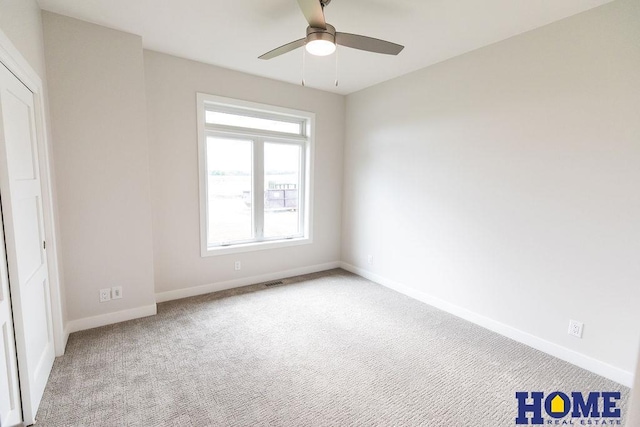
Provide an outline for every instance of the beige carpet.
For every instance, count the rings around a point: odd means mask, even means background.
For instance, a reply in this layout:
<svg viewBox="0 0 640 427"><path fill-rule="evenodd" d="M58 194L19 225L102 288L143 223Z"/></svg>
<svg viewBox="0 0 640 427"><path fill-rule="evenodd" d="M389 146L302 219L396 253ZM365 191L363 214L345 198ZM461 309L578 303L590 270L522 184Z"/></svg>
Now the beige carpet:
<svg viewBox="0 0 640 427"><path fill-rule="evenodd" d="M625 402L628 392L626 388L397 293L342 270L333 271L285 280L284 286L268 287L258 285L160 304L157 316L72 334L64 357L57 359L37 417L39 426L470 426L514 426L517 413L515 391L621 391Z"/></svg>

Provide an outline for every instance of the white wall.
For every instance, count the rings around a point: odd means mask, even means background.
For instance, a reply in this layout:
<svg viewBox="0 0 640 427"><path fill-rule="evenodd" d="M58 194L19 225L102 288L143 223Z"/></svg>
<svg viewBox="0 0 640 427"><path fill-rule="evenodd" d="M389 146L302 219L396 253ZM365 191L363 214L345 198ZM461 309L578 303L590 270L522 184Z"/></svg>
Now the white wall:
<svg viewBox="0 0 640 427"><path fill-rule="evenodd" d="M344 128L344 97L187 60L146 50L144 55L146 76L153 210L154 256L156 288L157 293L183 290L195 286L217 284L233 280L240 284L245 278L340 261L342 159ZM196 92L205 93L308 111L316 113L313 244L230 255L224 255L201 258L200 250L196 99ZM242 261L242 271L233 271L234 260ZM180 292L171 295L186 295Z"/></svg>
<svg viewBox="0 0 640 427"><path fill-rule="evenodd" d="M144 75L141 37L135 36L43 11L45 48L54 144L62 244L62 261L65 273L68 316L71 320L154 305L151 211ZM99 304L99 289L123 285L123 299Z"/></svg>
<svg viewBox="0 0 640 427"><path fill-rule="evenodd" d="M343 261L415 290L629 372L634 372L640 328L640 264L637 257L640 252L640 119L640 1L621 0L348 96L347 101L343 230ZM583 340L566 335L569 318L585 322ZM374 265L367 265L367 254L374 255Z"/></svg>

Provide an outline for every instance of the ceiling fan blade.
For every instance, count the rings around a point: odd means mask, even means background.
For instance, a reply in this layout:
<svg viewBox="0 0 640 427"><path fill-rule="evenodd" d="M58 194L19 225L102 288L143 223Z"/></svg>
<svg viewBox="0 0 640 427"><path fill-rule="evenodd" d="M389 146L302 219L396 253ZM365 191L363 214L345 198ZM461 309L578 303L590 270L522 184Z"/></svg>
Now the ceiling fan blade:
<svg viewBox="0 0 640 427"><path fill-rule="evenodd" d="M320 0L298 0L299 6L306 19L311 27L316 28L326 29L326 24L322 4L321 6Z"/></svg>
<svg viewBox="0 0 640 427"><path fill-rule="evenodd" d="M398 55L404 48L404 46L378 39L355 34L336 32L336 43L339 45L366 51L391 55Z"/></svg>
<svg viewBox="0 0 640 427"><path fill-rule="evenodd" d="M298 40L288 43L270 51L260 56L259 55L259 59L268 60L276 57L296 49L300 47L304 46L306 38L303 38Z"/></svg>

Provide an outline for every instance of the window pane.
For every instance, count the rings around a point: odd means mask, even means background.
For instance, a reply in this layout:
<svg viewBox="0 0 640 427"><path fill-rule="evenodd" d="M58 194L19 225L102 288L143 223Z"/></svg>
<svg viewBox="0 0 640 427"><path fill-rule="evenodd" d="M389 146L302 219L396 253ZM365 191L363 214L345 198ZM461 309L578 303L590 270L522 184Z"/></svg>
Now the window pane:
<svg viewBox="0 0 640 427"><path fill-rule="evenodd" d="M220 244L253 238L253 220L251 207L252 197L252 141L248 140L228 139L207 137L208 204L208 219L209 223L208 238L208 244Z"/></svg>
<svg viewBox="0 0 640 427"><path fill-rule="evenodd" d="M227 113L209 111L205 111L205 117L206 123L231 126L280 132L301 135L301 124L289 122L258 118Z"/></svg>
<svg viewBox="0 0 640 427"><path fill-rule="evenodd" d="M300 167L301 153L301 147L294 144L265 143L264 148L265 189L264 234L265 238L294 236L300 233L299 208Z"/></svg>

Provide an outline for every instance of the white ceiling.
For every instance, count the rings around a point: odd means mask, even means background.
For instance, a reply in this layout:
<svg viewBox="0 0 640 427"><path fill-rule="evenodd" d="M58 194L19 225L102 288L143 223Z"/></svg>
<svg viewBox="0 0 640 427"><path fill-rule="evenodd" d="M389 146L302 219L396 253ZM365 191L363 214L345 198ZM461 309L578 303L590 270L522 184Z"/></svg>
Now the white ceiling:
<svg viewBox="0 0 640 427"><path fill-rule="evenodd" d="M335 88L335 55L320 58L306 55L305 79L307 86L338 93L347 94L547 24L606 3L613 0L333 0L325 10L326 19L340 31L365 35L405 45L405 49L397 57L364 52L343 47L338 49L339 86ZM142 36L145 48L253 74L293 83L300 83L302 75L302 48L268 61L256 59L259 55L288 42L304 37L307 24L295 0L37 0L43 9Z"/></svg>

